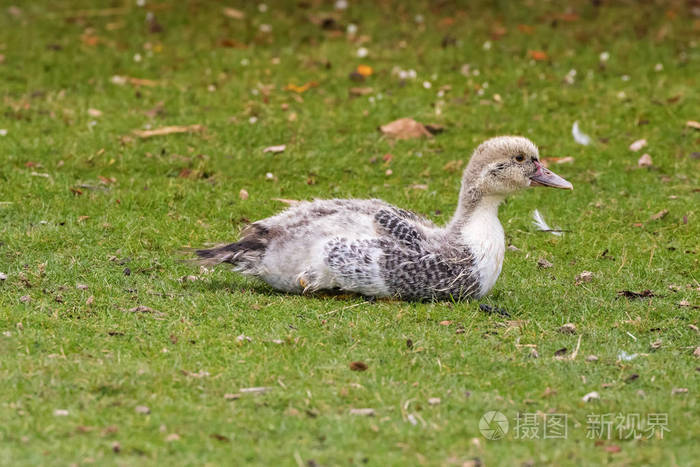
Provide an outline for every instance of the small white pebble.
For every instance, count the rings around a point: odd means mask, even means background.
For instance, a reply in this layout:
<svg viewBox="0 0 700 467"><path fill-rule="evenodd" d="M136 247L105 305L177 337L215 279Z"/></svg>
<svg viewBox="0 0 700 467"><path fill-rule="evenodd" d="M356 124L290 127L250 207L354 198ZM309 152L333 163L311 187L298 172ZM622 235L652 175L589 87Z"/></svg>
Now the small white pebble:
<svg viewBox="0 0 700 467"><path fill-rule="evenodd" d="M142 56L138 53L137 53L133 56L133 60L137 63L142 61Z"/></svg>
<svg viewBox="0 0 700 467"><path fill-rule="evenodd" d="M625 99L626 97L626 93L623 91L619 91L617 94L617 98L621 99Z"/></svg>
<svg viewBox="0 0 700 467"><path fill-rule="evenodd" d="M262 24L259 26L259 30L264 33L268 33L272 31L272 26L268 24Z"/></svg>
<svg viewBox="0 0 700 467"><path fill-rule="evenodd" d="M268 7L266 4L262 3L261 2L258 6L258 8L259 12L264 13L268 11Z"/></svg>
<svg viewBox="0 0 700 467"><path fill-rule="evenodd" d="M414 17L414 21L419 24L423 23L424 22L424 18L422 14L416 14Z"/></svg>
<svg viewBox="0 0 700 467"><path fill-rule="evenodd" d="M215 85L211 84L207 86L207 88L209 92L215 92L216 90L216 89Z"/></svg>
<svg viewBox="0 0 700 467"><path fill-rule="evenodd" d="M340 10L344 10L348 8L348 4L347 0L337 0L335 3L335 9Z"/></svg>
<svg viewBox="0 0 700 467"><path fill-rule="evenodd" d="M432 86L432 84L428 81L424 81L423 83L423 87L426 89L430 89Z"/></svg>
<svg viewBox="0 0 700 467"><path fill-rule="evenodd" d="M69 411L64 409L57 409L53 411L54 416L67 416L69 415Z"/></svg>
<svg viewBox="0 0 700 467"><path fill-rule="evenodd" d="M146 3L146 1L144 0L136 0L136 5L140 7L144 7Z"/></svg>
<svg viewBox="0 0 700 467"><path fill-rule="evenodd" d="M358 26L352 23L349 23L346 29L347 34L350 35L354 35L356 34L358 30Z"/></svg>
<svg viewBox="0 0 700 467"><path fill-rule="evenodd" d="M483 50L487 50L487 51L491 49L492 45L491 41L485 41L483 44Z"/></svg>
<svg viewBox="0 0 700 467"><path fill-rule="evenodd" d="M605 62L609 60L610 56L609 52L605 51L599 55L599 58L601 62Z"/></svg>
<svg viewBox="0 0 700 467"><path fill-rule="evenodd" d="M622 81L626 82L630 80L630 76L628 75L622 75L621 78Z"/></svg>
<svg viewBox="0 0 700 467"><path fill-rule="evenodd" d="M0 136L6 136L8 134L8 130L6 129L0 129Z"/></svg>
<svg viewBox="0 0 700 467"><path fill-rule="evenodd" d="M472 71L472 75L475 76L479 76L480 74L480 73L479 69L475 69Z"/></svg>
<svg viewBox="0 0 700 467"><path fill-rule="evenodd" d="M248 66L250 62L249 59L245 58L243 58L240 62L241 65L244 66Z"/></svg>
<svg viewBox="0 0 700 467"><path fill-rule="evenodd" d="M91 127L93 127L97 125L97 121L90 121L89 123L88 121L88 126Z"/></svg>
<svg viewBox="0 0 700 467"><path fill-rule="evenodd" d="M487 89L488 89L489 85L489 83L487 82L483 82L482 84L482 88Z"/></svg>
<svg viewBox="0 0 700 467"><path fill-rule="evenodd" d="M274 179L274 175L270 172L268 172L265 174L265 178L269 180L270 180Z"/></svg>
<svg viewBox="0 0 700 467"><path fill-rule="evenodd" d="M0 280L5 281L3 280L7 280L8 277L7 274L0 272Z"/></svg>
<svg viewBox="0 0 700 467"><path fill-rule="evenodd" d="M253 116L252 115L249 119L249 123L252 124L258 123L256 122L258 121L257 117Z"/></svg>
<svg viewBox="0 0 700 467"><path fill-rule="evenodd" d="M387 176L391 176L393 173L394 172L390 169L388 169L385 171L385 175Z"/></svg>
<svg viewBox="0 0 700 467"><path fill-rule="evenodd" d="M663 64L659 63L658 63L654 66L654 70L657 72L659 72L663 70Z"/></svg>
<svg viewBox="0 0 700 467"><path fill-rule="evenodd" d="M368 49L362 47L357 50L357 57L362 58L367 57L369 53Z"/></svg>

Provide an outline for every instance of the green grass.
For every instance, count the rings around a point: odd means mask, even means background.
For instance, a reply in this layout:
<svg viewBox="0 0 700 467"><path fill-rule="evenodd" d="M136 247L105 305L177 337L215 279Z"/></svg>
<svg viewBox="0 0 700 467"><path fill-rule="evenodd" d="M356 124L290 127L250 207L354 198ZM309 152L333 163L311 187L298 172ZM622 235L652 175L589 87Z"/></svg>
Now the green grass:
<svg viewBox="0 0 700 467"><path fill-rule="evenodd" d="M0 271L8 276L0 285L0 465L169 464L461 465L471 460L489 465L544 464L690 465L699 454L698 360L692 353L698 344L699 172L699 133L685 124L699 119L698 21L687 2L571 2L571 10L554 2L500 3L499 8L459 2L352 2L348 10L333 13L333 2L268 2L268 12L242 1L243 21L225 17L220 2L124 2L32 1L0 12L0 91L2 95L0 187ZM523 134L540 145L543 157L574 157L554 169L576 186L572 193L537 188L512 198L500 210L509 245L503 272L492 293L480 302L420 304L317 296L287 296L219 267L209 275L177 260L180 248L233 240L246 222L270 215L285 207L273 198L378 197L445 223L455 207L460 174L443 169L449 161L466 160L478 142L498 134ZM665 439L587 439L587 416L606 414L668 414ZM512 426L518 413L568 414L568 439L517 440ZM376 128L402 116L445 126L445 132L429 140L389 141ZM479 433L478 420L489 409L503 412L512 425L505 440L489 441ZM206 132L140 139L131 130L192 123L206 126ZM560 237L535 231L530 214L537 207L551 224L571 231ZM576 145L569 130L576 119L595 142L589 146ZM116 85L113 75L155 80L158 86ZM651 290L658 296L636 301L616 296L622 290ZM254 385L273 388L229 401L223 396ZM361 63L375 71L363 84L347 76ZM481 302L509 309L510 319L479 311ZM418 77L401 85L391 68L414 69ZM325 30L311 21L333 15L341 31ZM319 85L299 95L283 88L312 81ZM553 358L559 348L570 356L580 338L580 349L573 361ZM145 12L153 11L162 32L150 32ZM348 97L350 87L373 87L371 95ZM643 151L653 156L653 168L636 167ZM575 286L576 274L592 270L593 281ZM637 154L627 147L641 137L650 143ZM265 146L287 144L283 154L263 154ZM374 417L350 415L352 408L374 408ZM531 61L533 50L546 51L547 61ZM350 371L352 361L366 362L368 371ZM344 32L349 22L359 26L354 40ZM601 400L585 403L581 397L598 390ZM632 361L618 361L619 351L640 355ZM558 332L568 322L576 324L576 334ZM553 262L552 269L537 268L540 257ZM563 82L571 69L577 70L573 84ZM141 304L155 313L128 312ZM650 220L662 208L670 212L660 220ZM357 58L358 47L368 48L369 57ZM607 50L611 58L601 66L599 55ZM93 10L122 8L103 16ZM248 48L221 47L225 40Z"/></svg>

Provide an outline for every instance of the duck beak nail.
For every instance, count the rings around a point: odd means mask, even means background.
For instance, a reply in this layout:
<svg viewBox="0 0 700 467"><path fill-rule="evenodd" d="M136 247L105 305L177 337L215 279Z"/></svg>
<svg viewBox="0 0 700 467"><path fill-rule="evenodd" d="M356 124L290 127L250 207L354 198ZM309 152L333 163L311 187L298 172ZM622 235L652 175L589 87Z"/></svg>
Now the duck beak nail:
<svg viewBox="0 0 700 467"><path fill-rule="evenodd" d="M546 168L539 164L537 164L537 172L530 177L531 182L531 186L544 186L556 188L573 190L573 185L568 181Z"/></svg>

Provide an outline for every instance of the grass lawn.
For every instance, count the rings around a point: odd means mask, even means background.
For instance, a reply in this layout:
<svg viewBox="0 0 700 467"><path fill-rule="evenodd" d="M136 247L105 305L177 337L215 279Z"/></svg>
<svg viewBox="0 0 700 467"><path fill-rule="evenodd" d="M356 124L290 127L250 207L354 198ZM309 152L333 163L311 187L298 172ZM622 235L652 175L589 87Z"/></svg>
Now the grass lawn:
<svg viewBox="0 0 700 467"><path fill-rule="evenodd" d="M0 380L0 465L241 465L540 465L544 464L691 465L700 454L699 357L700 131L685 122L700 119L699 17L691 2L504 2L407 2L371 1L167 2L45 0L2 4L0 14ZM510 246L495 290L482 300L462 303L368 302L359 297L283 295L221 267L209 272L180 261L180 249L234 240L245 224L285 208L278 199L377 197L445 223L456 205L461 170L478 142L501 133L531 137L555 171L575 184L574 192L534 189L508 200L499 213ZM445 127L436 137L393 141L376 128L404 116ZM479 421L488 410L501 412L510 425L503 440L488 440L479 429ZM143 138L133 131L192 125L189 132ZM531 222L535 208L565 235L538 232ZM576 143L570 131L575 120L593 140L587 147ZM504 308L511 316L482 312L480 304ZM622 290L654 293L638 299L617 295ZM361 65L372 67L370 76L350 75ZM651 155L651 168L637 165L643 153ZM263 152L265 147L283 144L284 153ZM648 144L637 152L628 147L642 138ZM352 362L364 362L366 371L352 371ZM591 271L590 281L575 280L583 271Z"/></svg>

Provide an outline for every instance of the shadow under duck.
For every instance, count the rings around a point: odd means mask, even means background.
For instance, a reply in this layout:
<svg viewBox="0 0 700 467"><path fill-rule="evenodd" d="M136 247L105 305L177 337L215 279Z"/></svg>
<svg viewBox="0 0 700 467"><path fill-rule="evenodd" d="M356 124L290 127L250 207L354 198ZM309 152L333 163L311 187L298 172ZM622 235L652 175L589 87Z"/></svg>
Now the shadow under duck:
<svg viewBox="0 0 700 467"><path fill-rule="evenodd" d="M572 184L541 165L537 148L527 137L503 136L487 140L476 148L463 174L457 209L450 222L442 227L412 212L398 208L378 199L333 199L301 202L274 216L252 223L243 230L239 241L209 249L196 250L199 264L231 263L239 273L259 278L278 290L295 293L306 293L321 290L340 290L372 297L391 297L413 300L481 298L492 289L501 271L505 248L504 232L498 218L498 208L505 197L530 186L545 186L573 190Z"/></svg>

